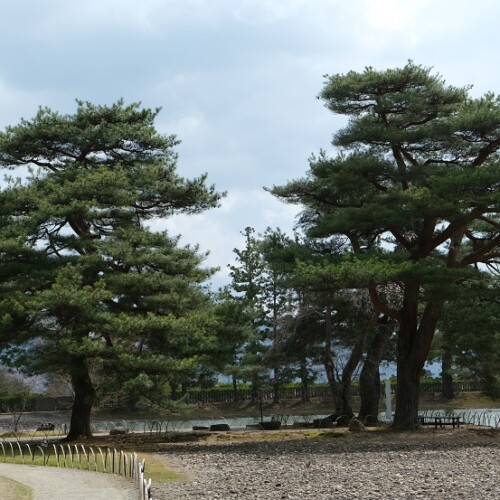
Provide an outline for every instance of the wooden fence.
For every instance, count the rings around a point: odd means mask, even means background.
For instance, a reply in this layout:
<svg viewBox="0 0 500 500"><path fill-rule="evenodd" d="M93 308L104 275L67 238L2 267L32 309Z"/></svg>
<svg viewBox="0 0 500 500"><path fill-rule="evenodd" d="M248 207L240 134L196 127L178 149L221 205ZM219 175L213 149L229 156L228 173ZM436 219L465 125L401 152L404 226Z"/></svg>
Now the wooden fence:
<svg viewBox="0 0 500 500"><path fill-rule="evenodd" d="M234 401L235 394L232 388L212 388L210 389L190 389L185 396L185 402L190 403L229 403ZM301 386L294 386L290 387L281 387L279 391L279 400L286 400L301 399L303 395ZM478 381L455 381L453 387L455 392L483 391L482 383ZM326 384L310 385L308 392L310 398L331 398L331 388ZM442 389L441 381L421 382L421 394L431 394L440 393ZM250 401L254 395L251 389L247 387L237 389L237 397L239 401ZM259 397L264 401L269 401L275 399L275 392L271 389L259 391ZM356 383L351 386L351 394L354 396L359 396L359 387ZM395 381L391 383L392 391L395 393L397 386ZM383 386L381 388L381 395L385 394Z"/></svg>
<svg viewBox="0 0 500 500"><path fill-rule="evenodd" d="M137 453L127 453L121 450L97 447L95 448L78 444L72 445L49 443L44 440L39 443L5 442L0 441L0 446L3 462L35 465L65 467L119 475L131 479L139 491L139 500L152 500L151 491L151 479L145 480L145 460L139 460Z"/></svg>

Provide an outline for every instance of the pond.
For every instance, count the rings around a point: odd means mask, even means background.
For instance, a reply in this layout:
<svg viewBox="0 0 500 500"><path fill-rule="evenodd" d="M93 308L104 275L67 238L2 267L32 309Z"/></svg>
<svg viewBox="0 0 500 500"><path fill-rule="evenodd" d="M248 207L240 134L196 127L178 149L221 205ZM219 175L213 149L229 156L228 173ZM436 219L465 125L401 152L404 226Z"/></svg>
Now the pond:
<svg viewBox="0 0 500 500"><path fill-rule="evenodd" d="M126 427L132 432L146 432L155 433L188 431L195 427L210 427L211 425L224 423L234 430L243 429L250 425L255 425L261 420L260 415L252 417L220 417L204 419L185 419L141 420L126 420L99 422L93 423L95 432L106 432L115 427L121 426ZM500 428L500 409L484 409L429 410L418 413L422 416L434 417L441 416L459 416L462 423ZM314 420L328 417L328 414L301 415L279 414L263 414L263 421L280 420L283 426L289 426L303 424L311 424ZM380 421L384 422L387 415L383 412L378 415Z"/></svg>

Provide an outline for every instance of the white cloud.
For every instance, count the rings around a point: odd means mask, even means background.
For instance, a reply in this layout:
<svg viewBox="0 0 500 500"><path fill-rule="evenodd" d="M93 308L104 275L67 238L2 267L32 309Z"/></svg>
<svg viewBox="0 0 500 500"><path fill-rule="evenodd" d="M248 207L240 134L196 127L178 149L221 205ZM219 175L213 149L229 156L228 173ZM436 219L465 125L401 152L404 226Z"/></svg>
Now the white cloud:
<svg viewBox="0 0 500 500"><path fill-rule="evenodd" d="M151 36L157 36L162 34L162 29L166 26L174 26L179 23L208 22L213 16L213 11L208 3L201 0L88 0L84 2L69 2L65 0L50 0L44 2L42 12L38 19L39 34L43 36L55 36L78 32L95 33L101 31L104 27L108 29L129 30L133 33Z"/></svg>
<svg viewBox="0 0 500 500"><path fill-rule="evenodd" d="M365 3L364 18L369 26L379 30L402 31L415 22L415 17L419 10L429 4L429 0L415 0L411 1L391 0L377 0L376 2L368 1Z"/></svg>
<svg viewBox="0 0 500 500"><path fill-rule="evenodd" d="M332 135L345 121L327 111L315 98L321 89L324 74L344 73L370 66L380 69L404 65L409 58L420 64L433 66L453 85L475 84L475 95L498 88L499 70L496 64L500 33L497 27L500 10L499 0L483 0L472 5L468 0L88 0L81 2L62 0L25 0L4 2L0 24L0 37L5 48L0 78L0 125L15 124L21 116L32 117L39 105L47 105L62 112L73 112L75 97L108 104L120 97L163 109L158 118L157 126L162 133L175 133L180 139L179 174L190 178L208 171L208 182L229 193L221 208L199 216L174 218L166 224L173 233L182 233L185 242L200 242L202 250L212 250L209 262L223 267L233 259L232 249L241 245L239 232L249 225L261 232L268 226L279 226L290 232L297 207L283 205L261 189L304 175L310 153L329 147Z"/></svg>
<svg viewBox="0 0 500 500"><path fill-rule="evenodd" d="M284 204L263 190L247 190L241 189L230 192L227 197L223 199L221 208L208 211L202 214L191 216L181 215L175 216L167 220L155 220L151 227L156 230L166 230L173 235L181 235L181 244L189 244L194 245L200 242L200 252L211 252L206 261L207 266L219 267L220 269L213 281L217 286L221 286L229 281L229 273L228 266L235 261L234 248L242 248L243 240L241 233L248 226L253 227L257 234L262 234L269 227L274 228L278 227L292 236L297 207Z"/></svg>

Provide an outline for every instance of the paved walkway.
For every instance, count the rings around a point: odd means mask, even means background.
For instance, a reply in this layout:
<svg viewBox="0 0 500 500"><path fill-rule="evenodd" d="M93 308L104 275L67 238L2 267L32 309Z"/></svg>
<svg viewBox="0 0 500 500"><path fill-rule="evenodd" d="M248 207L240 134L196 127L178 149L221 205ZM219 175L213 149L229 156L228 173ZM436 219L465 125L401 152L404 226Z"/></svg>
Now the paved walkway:
<svg viewBox="0 0 500 500"><path fill-rule="evenodd" d="M137 500L139 493L130 480L113 475L72 469L0 463L0 475L20 482L32 488L34 493L34 500L57 500L61 499L70 500Z"/></svg>

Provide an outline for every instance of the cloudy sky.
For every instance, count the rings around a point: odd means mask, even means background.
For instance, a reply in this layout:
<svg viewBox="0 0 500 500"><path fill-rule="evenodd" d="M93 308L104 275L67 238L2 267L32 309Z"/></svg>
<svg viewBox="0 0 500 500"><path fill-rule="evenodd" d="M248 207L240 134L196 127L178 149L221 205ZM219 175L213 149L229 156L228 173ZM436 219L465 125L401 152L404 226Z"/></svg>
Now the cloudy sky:
<svg viewBox="0 0 500 500"><path fill-rule="evenodd" d="M161 132L175 134L183 141L179 148L179 174L191 178L207 171L210 183L228 193L220 208L196 217L178 217L160 224L175 234L182 234L184 243L199 243L202 250L211 252L207 263L222 268L213 281L216 286L227 282L227 264L234 260L233 248L242 246L241 230L250 225L260 232L269 226L291 231L297 209L279 203L262 189L304 175L308 157L321 148L331 151L330 136L345 122L327 111L316 98L326 75L372 66L378 69L403 66L408 59L436 69L451 85L473 84L472 94L478 96L490 90L500 93L500 2L494 0L256 0L0 0L0 128L17 123L21 117L31 118L41 104L64 113L74 112L76 98L107 105L122 97L126 102L141 101L147 107L163 107L156 125Z"/></svg>

